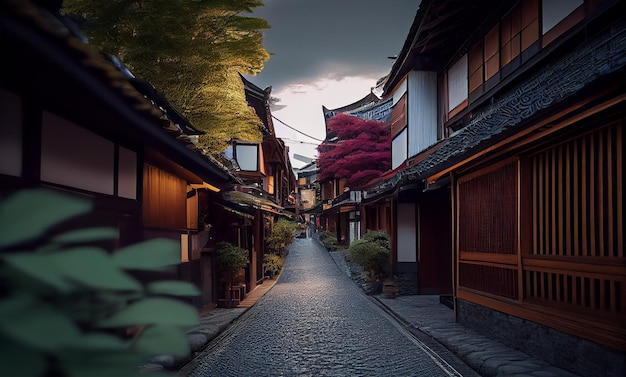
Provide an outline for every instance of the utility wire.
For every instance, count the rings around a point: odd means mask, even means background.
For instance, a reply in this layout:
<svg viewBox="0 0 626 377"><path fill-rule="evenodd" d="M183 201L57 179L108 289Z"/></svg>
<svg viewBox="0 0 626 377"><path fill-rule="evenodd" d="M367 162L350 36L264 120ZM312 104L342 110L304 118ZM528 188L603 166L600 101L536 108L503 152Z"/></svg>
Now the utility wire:
<svg viewBox="0 0 626 377"><path fill-rule="evenodd" d="M319 143L309 142L305 141L295 140L287 138L282 138L280 139L288 143L295 143L313 145L319 145Z"/></svg>
<svg viewBox="0 0 626 377"><path fill-rule="evenodd" d="M301 131L300 131L293 127L287 124L281 120L272 115L272 118L276 120L285 126L305 136L320 142L323 142L324 140L319 139L315 137L309 135Z"/></svg>

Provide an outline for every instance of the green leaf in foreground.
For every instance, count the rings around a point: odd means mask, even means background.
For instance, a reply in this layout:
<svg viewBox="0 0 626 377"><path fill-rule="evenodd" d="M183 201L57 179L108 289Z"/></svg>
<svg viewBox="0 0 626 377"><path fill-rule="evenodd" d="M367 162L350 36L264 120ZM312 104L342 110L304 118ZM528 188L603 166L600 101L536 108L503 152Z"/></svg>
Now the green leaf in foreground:
<svg viewBox="0 0 626 377"><path fill-rule="evenodd" d="M21 275L22 278L29 278L53 288L61 292L68 292L74 288L73 284L65 280L61 271L53 261L53 256L49 254L44 254L22 253L8 253L0 258L6 263L6 268L10 270L6 275Z"/></svg>
<svg viewBox="0 0 626 377"><path fill-rule="evenodd" d="M60 367L63 371L62 375L69 377L146 377L151 376L142 373L138 367L144 361L141 355L126 350L122 351L106 351L90 352L86 350L71 351L59 353Z"/></svg>
<svg viewBox="0 0 626 377"><path fill-rule="evenodd" d="M172 240L164 239L153 239L117 250L112 257L115 264L120 267L125 269L148 270L164 270L180 262L180 257L179 252L180 248L180 244Z"/></svg>
<svg viewBox="0 0 626 377"><path fill-rule="evenodd" d="M22 190L3 201L0 205L0 243L0 249L35 239L43 234L53 226L73 217L89 212L93 206L89 202L50 191L38 190Z"/></svg>
<svg viewBox="0 0 626 377"><path fill-rule="evenodd" d="M102 321L98 324L101 327L130 327L144 325L166 325L186 327L190 327L199 324L199 317L197 311L192 307L178 300L165 298L150 298L132 304L116 313L109 318Z"/></svg>
<svg viewBox="0 0 626 377"><path fill-rule="evenodd" d="M197 296L201 293L194 285L186 282L178 281L158 281L147 284L147 289L150 294L157 295L166 295L186 297L192 297Z"/></svg>
<svg viewBox="0 0 626 377"><path fill-rule="evenodd" d="M22 346L0 335L0 376L38 377L44 375L46 368L46 360L43 354L31 348Z"/></svg>
<svg viewBox="0 0 626 377"><path fill-rule="evenodd" d="M103 333L86 333L75 341L69 344L68 349L74 349L83 351L122 351L127 350L130 346L129 341L125 341L116 336Z"/></svg>
<svg viewBox="0 0 626 377"><path fill-rule="evenodd" d="M6 337L13 339L16 343L36 349L54 351L70 343L75 342L80 335L78 328L65 314L53 307L26 295L8 297L0 301L0 333Z"/></svg>
<svg viewBox="0 0 626 377"><path fill-rule="evenodd" d="M96 248L87 247L73 249L49 255L53 258L53 262L61 268L66 278L70 280L78 282L82 285L96 289L109 290L122 290L137 291L142 289L141 285L134 279L118 268L106 252Z"/></svg>
<svg viewBox="0 0 626 377"><path fill-rule="evenodd" d="M143 331L135 344L136 350L144 354L152 356L165 355L170 355L176 357L183 357L189 355L190 351L189 342L187 335L177 327L169 326L150 326Z"/></svg>
<svg viewBox="0 0 626 377"><path fill-rule="evenodd" d="M101 228L95 228L79 229L67 232L54 237L50 240L54 244L76 244L96 242L100 241L113 240L118 238L118 233L116 229L103 227Z"/></svg>

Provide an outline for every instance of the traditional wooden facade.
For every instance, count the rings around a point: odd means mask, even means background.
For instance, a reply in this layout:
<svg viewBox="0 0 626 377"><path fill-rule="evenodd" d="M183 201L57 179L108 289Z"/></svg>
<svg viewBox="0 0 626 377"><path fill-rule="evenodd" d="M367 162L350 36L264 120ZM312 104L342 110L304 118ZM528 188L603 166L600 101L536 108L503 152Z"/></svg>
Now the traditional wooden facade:
<svg viewBox="0 0 626 377"><path fill-rule="evenodd" d="M262 131L263 135L262 143L252 143L238 140L234 140L235 150L235 158L241 167L242 163L250 166L240 169L240 174L248 184L253 184L267 192L272 200L282 207L294 213L295 207L295 202L293 194L296 190L297 184L289 156L289 149L281 139L276 136L270 106L271 86L263 90L241 76L244 86L247 103L253 108L263 125ZM236 154L243 152L249 155L254 154L254 158L241 157ZM247 150L241 150L241 145ZM256 151L252 150L256 146Z"/></svg>
<svg viewBox="0 0 626 377"><path fill-rule="evenodd" d="M242 178L243 184L235 186L232 191L226 193L224 198L240 206L239 211L246 209L251 213L251 217L242 217L240 221L242 225L240 231L244 233L247 246L241 245L250 251L250 264L245 270L246 288L248 292L264 279L263 260L266 251L265 246L265 238L271 231L274 221L280 216L291 218L295 217L295 194L297 190L296 180L288 154L288 149L282 140L276 137L270 107L270 99L271 87L263 90L241 76L248 105L252 107L263 125L262 131L263 137L262 142L252 142L240 140L232 140L232 157L239 167L238 176Z"/></svg>
<svg viewBox="0 0 626 377"><path fill-rule="evenodd" d="M201 288L202 295L193 300L198 307L215 304L217 300L214 257L202 254L202 248L208 239L208 205L210 196L240 181L214 160L198 151L190 138L197 133L150 84L132 77L114 58L98 53L59 15L25 1L2 2L0 14L0 48L3 52L0 63L0 124L4 136L0 140L0 189L3 195L27 187L41 187L95 200L95 212L86 222L119 229L120 246L155 237L170 238L180 243L180 262L174 277L192 282Z"/></svg>
<svg viewBox="0 0 626 377"><path fill-rule="evenodd" d="M398 264L402 239L407 233L400 224L410 218L411 208L399 209L403 202L415 203L416 261L421 262L428 248L444 243L453 262L448 268L451 273L457 321L557 366L585 376L625 375L626 333L626 289L626 245L624 241L624 127L626 111L626 4L622 0L554 2L549 0L493 1L451 1L423 0L404 46L385 85L384 96L394 96L393 150L395 174L371 186L366 201L376 206L385 197L392 201L390 208ZM437 216L442 227L423 228ZM416 185L418 189L403 199L402 192ZM439 197L430 201L431 193Z"/></svg>

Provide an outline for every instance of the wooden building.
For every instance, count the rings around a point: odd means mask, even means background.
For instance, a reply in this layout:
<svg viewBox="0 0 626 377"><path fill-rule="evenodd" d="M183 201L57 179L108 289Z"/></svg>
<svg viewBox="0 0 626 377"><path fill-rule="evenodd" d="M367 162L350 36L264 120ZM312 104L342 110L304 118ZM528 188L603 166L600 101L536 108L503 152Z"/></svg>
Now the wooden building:
<svg viewBox="0 0 626 377"><path fill-rule="evenodd" d="M136 79L121 67L118 61L95 51L66 19L51 10L36 6L27 1L6 1L0 4L0 48L3 52L0 61L0 125L3 135L0 139L0 190L2 197L22 188L41 187L91 199L95 202L94 215L85 221L91 225L108 226L119 230L119 246L157 237L169 238L180 243L180 263L173 277L192 282L201 288L202 295L194 299L194 304L200 308L217 302L214 256L200 253L209 236L207 219L210 196L241 182L220 164L197 150L191 139L196 132L150 84Z"/></svg>
<svg viewBox="0 0 626 377"><path fill-rule="evenodd" d="M238 140L234 140L234 156L240 166L240 174L247 184L253 184L268 193L271 199L291 212L295 211L295 203L293 195L297 186L296 179L289 156L289 149L281 139L276 136L270 106L271 87L264 89L259 88L248 80L241 76L248 105L252 107L263 124L262 132L263 137L261 142L255 143Z"/></svg>
<svg viewBox="0 0 626 377"><path fill-rule="evenodd" d="M563 2L547 0L496 1L455 1L423 0L405 43L385 83L383 98L392 97L392 173L369 187L361 212L368 224L390 225L395 272L414 269L420 294L437 285L427 271L446 271L454 298L456 318L460 323L562 368L584 376L625 376L626 330L626 263L624 187L624 131L626 107L626 2L618 0L582 0Z"/></svg>
<svg viewBox="0 0 626 377"><path fill-rule="evenodd" d="M264 239L270 232L275 221L281 216L292 219L295 215L295 194L297 190L296 180L289 157L288 148L281 139L276 137L270 107L270 99L271 87L262 90L241 75L247 103L253 108L262 125L262 141L257 142L233 140L229 154L239 167L238 174L243 184L234 186L232 190L223 194L223 198L239 206L239 211L247 210L249 215L240 218L240 240L241 232L245 233L246 244L240 246L250 250L250 264L245 270L246 290L250 291L264 279L263 258L266 252Z"/></svg>

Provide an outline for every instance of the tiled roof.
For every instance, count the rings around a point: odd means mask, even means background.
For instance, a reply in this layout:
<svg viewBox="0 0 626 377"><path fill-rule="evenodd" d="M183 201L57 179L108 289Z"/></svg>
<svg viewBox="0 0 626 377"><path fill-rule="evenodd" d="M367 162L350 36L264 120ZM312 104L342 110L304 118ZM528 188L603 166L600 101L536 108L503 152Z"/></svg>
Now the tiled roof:
<svg viewBox="0 0 626 377"><path fill-rule="evenodd" d="M272 87L267 87L266 89L262 89L248 80L242 75L240 73L240 77L244 85L244 91L248 105L253 107L257 115L266 128L262 130L264 136L271 136L275 137L275 131L269 105L270 94Z"/></svg>
<svg viewBox="0 0 626 377"><path fill-rule="evenodd" d="M352 103L339 108L333 109L329 109L323 106L323 112L326 118L328 113L333 113L333 114L349 112L365 106L370 106L380 101L380 98L371 91L369 94L359 100Z"/></svg>
<svg viewBox="0 0 626 377"><path fill-rule="evenodd" d="M422 0L402 48L395 61L384 85L383 97L390 95L406 74L413 69L429 71L438 71L451 60L453 55L464 50L458 45L460 40L466 40L468 36L475 34L491 22L491 18L498 17L511 8L517 1L509 0Z"/></svg>

